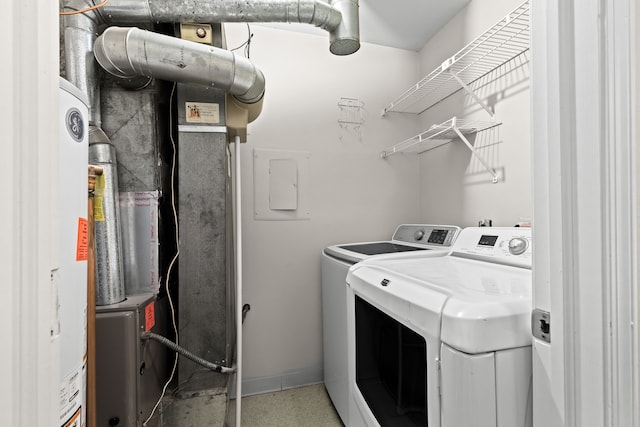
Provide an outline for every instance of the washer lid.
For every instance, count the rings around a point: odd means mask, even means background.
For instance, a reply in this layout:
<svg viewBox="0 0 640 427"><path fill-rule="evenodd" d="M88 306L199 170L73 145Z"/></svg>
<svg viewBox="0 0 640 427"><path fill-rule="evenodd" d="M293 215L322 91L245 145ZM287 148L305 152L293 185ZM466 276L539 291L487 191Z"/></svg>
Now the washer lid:
<svg viewBox="0 0 640 427"><path fill-rule="evenodd" d="M375 242L368 242L349 244L333 245L325 248L324 253L338 259L352 263L357 263L374 256L390 254L403 254L408 252L425 251L431 249L422 245L413 245L399 242L389 241L377 241ZM444 252L440 249L439 253L444 254L448 253L449 251Z"/></svg>
<svg viewBox="0 0 640 427"><path fill-rule="evenodd" d="M357 244L343 245L337 246L341 249L371 256L374 255L403 252L426 250L430 248L414 246L408 246L408 245L384 241L386 242L378 242Z"/></svg>
<svg viewBox="0 0 640 427"><path fill-rule="evenodd" d="M531 345L530 318L532 303L531 269L492 263L448 255L443 257L400 259L370 259L352 267L347 278L347 283L351 285L359 280L368 282L369 286L358 284L358 290L366 300L370 293L384 292L393 296L394 300L403 301L403 304L394 303L405 311L411 311L414 306L431 312L424 318L437 324L440 329L440 339L452 347L467 353L478 353ZM434 304L425 298L432 298L435 293L443 304ZM395 311L395 306L386 308ZM386 284L381 291L383 280ZM433 328L422 326L424 330ZM420 322L414 319L412 323Z"/></svg>
<svg viewBox="0 0 640 427"><path fill-rule="evenodd" d="M347 262L356 263L373 256L430 250L437 250L439 255L449 252L460 230L458 226L423 224L401 224L395 231L391 240L387 241L376 241L356 243L350 243L328 246L323 252L333 257Z"/></svg>

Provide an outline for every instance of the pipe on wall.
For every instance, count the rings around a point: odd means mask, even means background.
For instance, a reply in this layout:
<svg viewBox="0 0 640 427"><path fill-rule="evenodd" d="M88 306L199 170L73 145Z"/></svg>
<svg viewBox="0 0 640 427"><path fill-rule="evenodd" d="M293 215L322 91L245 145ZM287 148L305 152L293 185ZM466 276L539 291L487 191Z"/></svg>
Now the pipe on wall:
<svg viewBox="0 0 640 427"><path fill-rule="evenodd" d="M93 56L93 47L98 34L98 23L99 17L93 11L83 13L63 16L65 74L65 78L84 93L88 98L90 103L89 114L89 124L100 127L101 123L100 97L98 79L98 68ZM66 0L63 6L64 10L80 10L94 5L90 0Z"/></svg>
<svg viewBox="0 0 640 427"><path fill-rule="evenodd" d="M334 30L330 31L330 52L336 55L348 55L357 51L360 47L359 28L359 5L358 0L331 0L331 6L341 12L341 20L339 24Z"/></svg>
<svg viewBox="0 0 640 427"><path fill-rule="evenodd" d="M331 5L321 0L259 0L255 1L219 0L198 1L186 0L110 0L99 12L109 25L131 24L129 25L151 22L162 22L166 23L179 22L275 22L311 24L328 31L331 38L330 51L337 55L347 55L359 50L358 0L332 0Z"/></svg>
<svg viewBox="0 0 640 427"><path fill-rule="evenodd" d="M242 249L242 219L241 188L241 141L240 136L236 136L234 142L235 161L234 178L236 182L234 202L235 206L235 251L236 263L235 267L236 283L236 367L236 427L241 427L242 380L242 366L243 348L242 344L243 334L243 318L244 314L242 289L243 283L242 270L243 266Z"/></svg>
<svg viewBox="0 0 640 427"><path fill-rule="evenodd" d="M81 13L63 16L64 40L65 78L87 95L90 104L89 113L89 150L96 163L103 163L108 166L105 176L109 177L108 189L101 199L96 198L96 203L104 203L101 219L95 226L96 266L96 305L105 305L119 302L124 299L124 280L122 266L122 251L119 227L119 210L116 204L118 189L115 160L105 160L103 147L112 147L111 142L101 127L100 89L98 67L94 59L93 50L101 18L92 10ZM83 10L95 6L91 0L63 0L62 5L65 11Z"/></svg>
<svg viewBox="0 0 640 427"><path fill-rule="evenodd" d="M101 128L90 126L89 160L91 164L101 166L104 174L97 180L94 196L95 211L94 220L96 276L95 304L99 306L115 304L123 301L126 297L124 279L121 238L121 227L118 200L119 189L117 172L116 149Z"/></svg>
<svg viewBox="0 0 640 427"><path fill-rule="evenodd" d="M264 75L248 59L223 49L135 28L108 27L97 39L94 45L94 55L99 64L112 75L123 78L129 78L142 75L166 80L218 88L235 96L239 101L252 104L260 101L264 97L265 83Z"/></svg>

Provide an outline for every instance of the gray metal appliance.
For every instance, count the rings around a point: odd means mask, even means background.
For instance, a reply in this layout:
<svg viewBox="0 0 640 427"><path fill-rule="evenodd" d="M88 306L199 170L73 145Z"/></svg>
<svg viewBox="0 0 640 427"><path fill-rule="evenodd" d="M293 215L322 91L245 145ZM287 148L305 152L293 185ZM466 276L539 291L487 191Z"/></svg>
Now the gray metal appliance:
<svg viewBox="0 0 640 427"><path fill-rule="evenodd" d="M172 357L171 351L162 344L154 341L141 339L141 335L147 331L166 336L169 326L168 304L166 298L158 299L150 293L127 297L122 303L96 307L96 369L97 423L101 426L141 426L148 416L160 395L163 387L169 376Z"/></svg>

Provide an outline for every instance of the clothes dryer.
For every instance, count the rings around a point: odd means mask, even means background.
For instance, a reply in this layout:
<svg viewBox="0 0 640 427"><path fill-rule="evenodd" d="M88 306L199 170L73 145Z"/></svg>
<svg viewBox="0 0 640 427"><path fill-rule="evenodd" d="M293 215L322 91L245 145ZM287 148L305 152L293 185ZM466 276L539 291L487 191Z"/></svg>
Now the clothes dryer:
<svg viewBox="0 0 640 427"><path fill-rule="evenodd" d="M361 426L496 427L500 426L527 427L532 426L531 345L530 325L532 286L531 268L532 264L531 231L526 228L481 228L462 229L450 253L444 257L429 258L418 255L391 260L373 259L354 265L348 273L348 368L351 409L349 427Z"/></svg>

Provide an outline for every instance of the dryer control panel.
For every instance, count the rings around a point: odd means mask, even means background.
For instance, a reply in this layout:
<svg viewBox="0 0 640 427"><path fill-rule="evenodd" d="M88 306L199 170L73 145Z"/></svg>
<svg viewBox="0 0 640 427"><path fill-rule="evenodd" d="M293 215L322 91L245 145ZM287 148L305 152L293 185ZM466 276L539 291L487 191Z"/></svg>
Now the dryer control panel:
<svg viewBox="0 0 640 427"><path fill-rule="evenodd" d="M508 227L470 227L462 230L453 247L453 255L483 260L484 261L512 265L531 269L532 259L532 241L530 228Z"/></svg>

